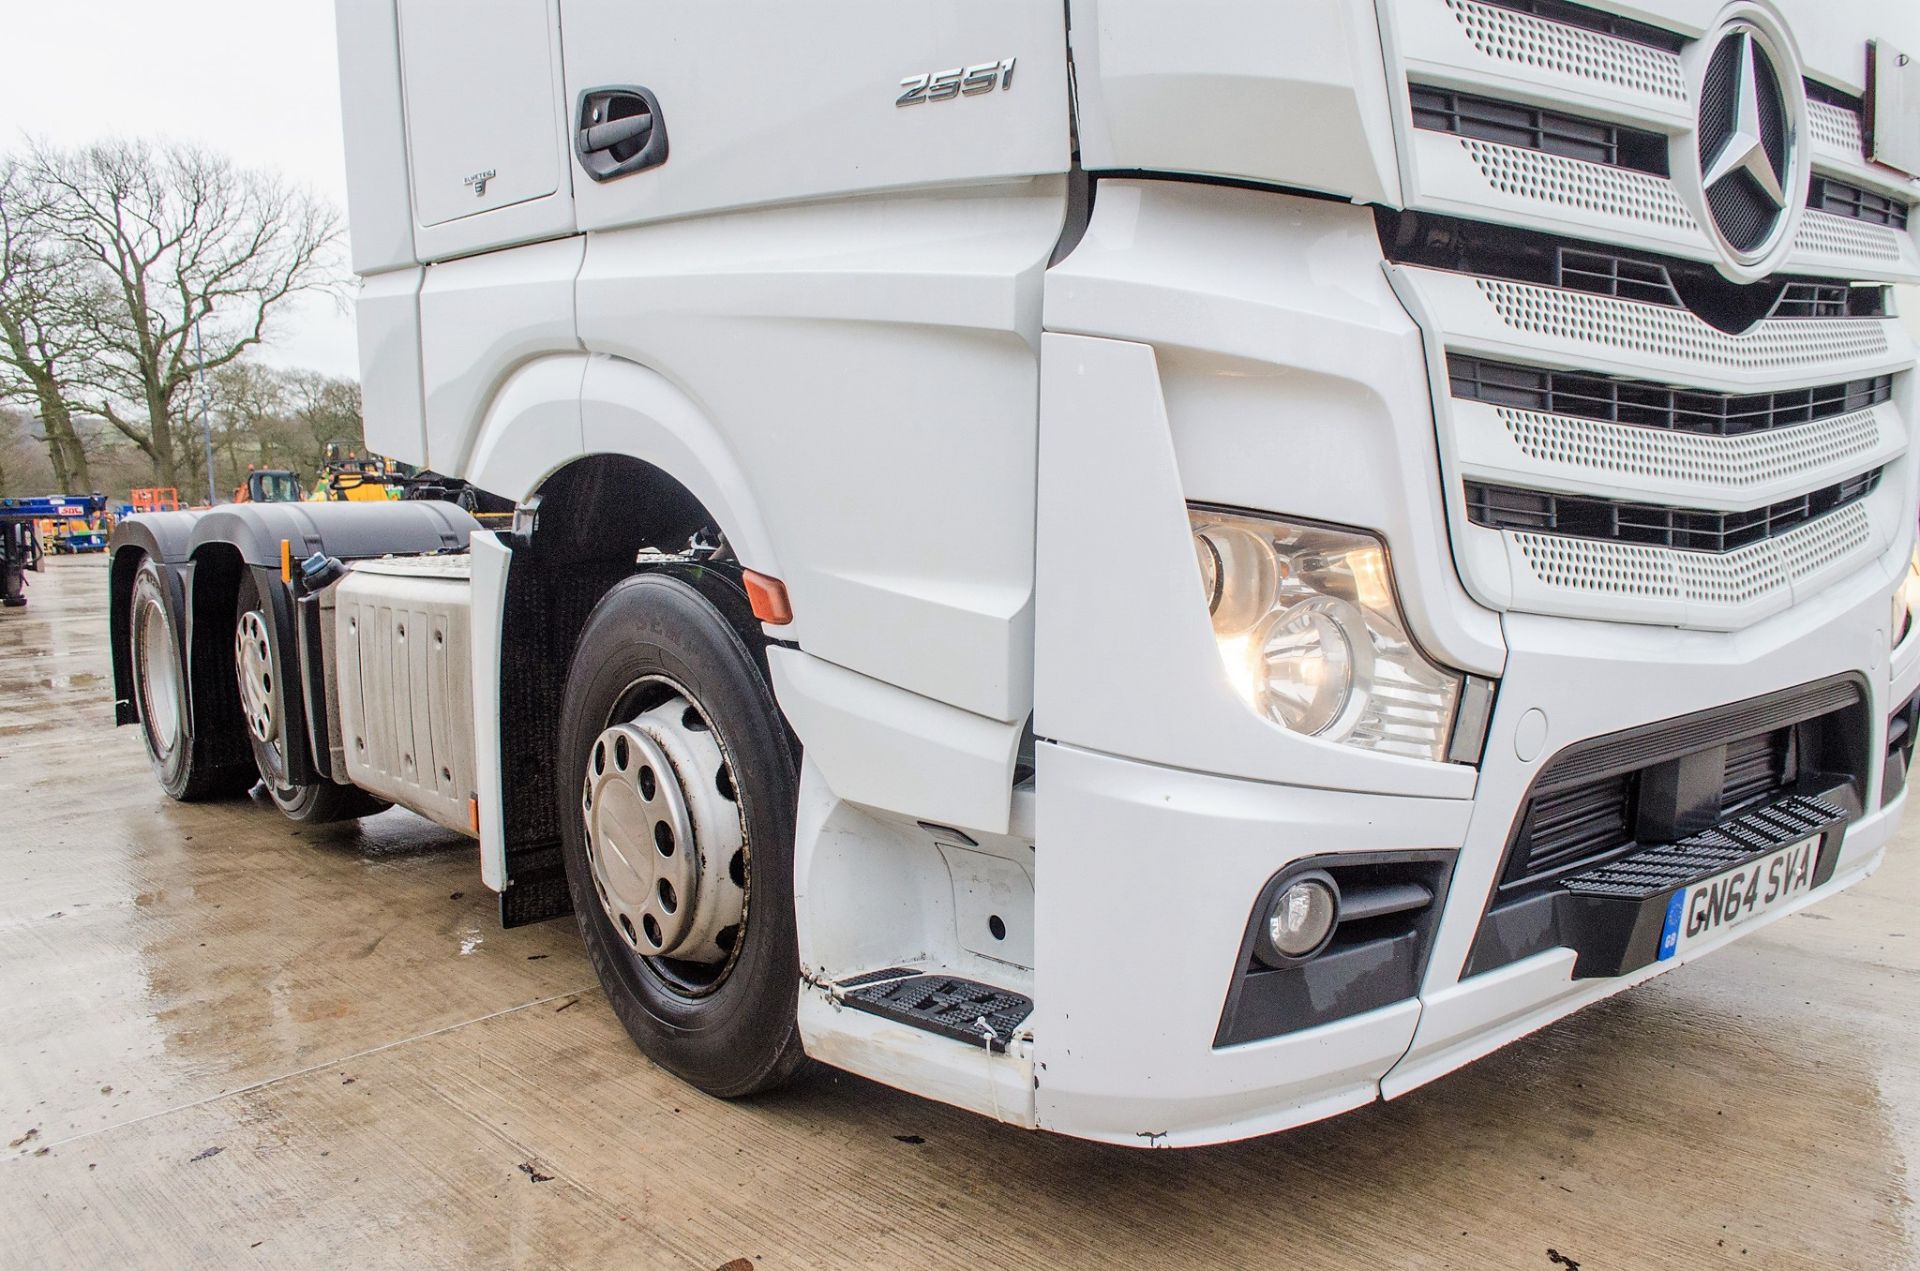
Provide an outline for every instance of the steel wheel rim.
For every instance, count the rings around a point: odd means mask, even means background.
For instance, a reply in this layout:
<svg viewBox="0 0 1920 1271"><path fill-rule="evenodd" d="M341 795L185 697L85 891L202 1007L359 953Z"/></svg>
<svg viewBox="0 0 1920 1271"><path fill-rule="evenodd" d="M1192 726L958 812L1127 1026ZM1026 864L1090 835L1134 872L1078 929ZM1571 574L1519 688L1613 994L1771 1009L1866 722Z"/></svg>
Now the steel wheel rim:
<svg viewBox="0 0 1920 1271"><path fill-rule="evenodd" d="M163 607L151 597L143 598L136 627L137 682L139 686L141 719L150 750L157 757L164 758L172 754L179 743L181 734L181 718L178 659L175 655L172 631Z"/></svg>
<svg viewBox="0 0 1920 1271"><path fill-rule="evenodd" d="M669 677L651 676L634 681L620 694L585 759L580 805L590 881L608 927L634 962L676 995L696 999L716 991L729 976L745 943L750 875L746 826L728 747L694 697Z"/></svg>
<svg viewBox="0 0 1920 1271"><path fill-rule="evenodd" d="M243 711L249 730L258 741L271 745L278 736L279 722L274 706L271 654L266 624L261 611L251 610L238 619L235 637L235 663Z"/></svg>

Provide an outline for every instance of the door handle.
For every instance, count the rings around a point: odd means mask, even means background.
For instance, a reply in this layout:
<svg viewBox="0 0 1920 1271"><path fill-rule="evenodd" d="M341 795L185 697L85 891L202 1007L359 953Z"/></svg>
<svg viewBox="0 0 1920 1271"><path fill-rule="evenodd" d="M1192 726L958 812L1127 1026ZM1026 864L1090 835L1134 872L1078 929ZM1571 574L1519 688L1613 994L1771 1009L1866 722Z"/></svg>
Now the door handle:
<svg viewBox="0 0 1920 1271"><path fill-rule="evenodd" d="M575 150L580 165L595 182L603 182L662 164L668 156L667 133L656 96L649 90L638 86L610 86L585 90L579 96L575 122Z"/></svg>

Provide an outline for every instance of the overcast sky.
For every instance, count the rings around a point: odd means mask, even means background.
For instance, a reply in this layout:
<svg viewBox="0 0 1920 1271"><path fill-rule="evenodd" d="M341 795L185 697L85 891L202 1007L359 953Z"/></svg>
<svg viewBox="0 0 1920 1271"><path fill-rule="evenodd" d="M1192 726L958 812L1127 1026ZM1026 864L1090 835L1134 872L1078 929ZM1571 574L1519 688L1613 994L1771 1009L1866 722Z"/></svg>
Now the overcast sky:
<svg viewBox="0 0 1920 1271"><path fill-rule="evenodd" d="M196 141L250 166L274 169L331 200L344 216L345 194L332 1L326 0L24 0L7 4L5 58L0 64L0 145L13 146L25 134L70 146L113 134ZM358 374L351 315L330 299L306 298L284 315L262 360L345 375Z"/></svg>

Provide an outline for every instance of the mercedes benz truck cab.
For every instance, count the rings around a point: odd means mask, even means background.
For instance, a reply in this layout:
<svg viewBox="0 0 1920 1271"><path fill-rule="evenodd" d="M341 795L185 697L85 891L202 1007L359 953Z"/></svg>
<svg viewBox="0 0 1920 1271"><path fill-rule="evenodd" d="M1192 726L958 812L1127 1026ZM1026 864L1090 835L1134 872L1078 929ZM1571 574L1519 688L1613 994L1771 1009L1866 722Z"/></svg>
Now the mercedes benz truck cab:
<svg viewBox="0 0 1920 1271"><path fill-rule="evenodd" d="M1899 823L1919 702L1912 294L1920 275L1920 11L1888 0L1330 0L846 2L829 14L771 0L337 0L368 448L444 476L441 496L378 504L267 504L135 518L117 532L112 583L119 721L140 726L167 791L191 799L263 783L288 816L323 820L401 804L471 837L506 924L571 916L616 1013L647 1056L715 1095L771 1089L809 1058L1022 1126L1142 1147L1200 1144L1268 1133L1402 1094L1578 1008L1712 951L1867 876Z"/></svg>

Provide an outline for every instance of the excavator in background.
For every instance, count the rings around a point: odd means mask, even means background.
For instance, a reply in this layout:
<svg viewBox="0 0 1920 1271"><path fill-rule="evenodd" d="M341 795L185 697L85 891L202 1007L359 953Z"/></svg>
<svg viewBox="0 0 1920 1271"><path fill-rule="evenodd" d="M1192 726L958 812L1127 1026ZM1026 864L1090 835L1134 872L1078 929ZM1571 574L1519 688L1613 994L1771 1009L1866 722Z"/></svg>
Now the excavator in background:
<svg viewBox="0 0 1920 1271"><path fill-rule="evenodd" d="M304 497L298 473L283 469L256 469L250 464L245 482L234 490L233 499L235 503L262 503L301 502Z"/></svg>

